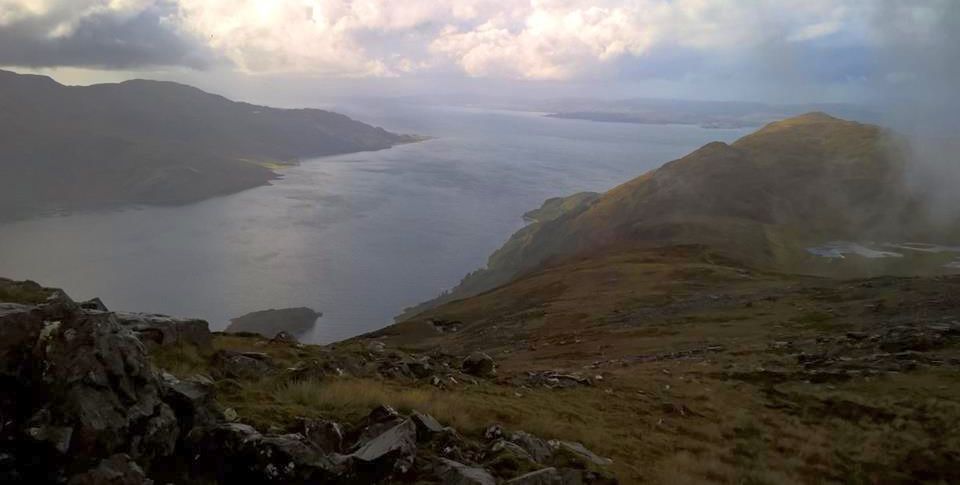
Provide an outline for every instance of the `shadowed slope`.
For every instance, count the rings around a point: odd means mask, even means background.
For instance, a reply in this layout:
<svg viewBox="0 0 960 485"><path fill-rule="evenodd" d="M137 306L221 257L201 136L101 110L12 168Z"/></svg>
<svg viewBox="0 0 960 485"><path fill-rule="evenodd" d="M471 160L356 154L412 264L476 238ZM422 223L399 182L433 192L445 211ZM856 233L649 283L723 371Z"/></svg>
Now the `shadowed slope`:
<svg viewBox="0 0 960 485"><path fill-rule="evenodd" d="M139 80L82 87L61 85L49 78L0 71L0 218L31 215L50 209L81 209L131 203L182 203L262 185L277 177L269 168L270 164L295 162L298 158L387 148L417 138L397 135L332 112L310 109L295 110L277 109L236 102L181 84Z"/></svg>

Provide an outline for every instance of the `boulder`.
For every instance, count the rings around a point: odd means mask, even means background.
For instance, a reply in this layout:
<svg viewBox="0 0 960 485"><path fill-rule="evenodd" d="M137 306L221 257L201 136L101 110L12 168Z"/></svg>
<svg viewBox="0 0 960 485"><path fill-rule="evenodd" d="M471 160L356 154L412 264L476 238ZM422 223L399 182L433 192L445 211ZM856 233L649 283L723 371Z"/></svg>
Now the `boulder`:
<svg viewBox="0 0 960 485"><path fill-rule="evenodd" d="M260 355L253 353L246 353L222 350L214 354L212 360L212 364L219 377L239 379L256 379L272 371L272 367L265 355Z"/></svg>
<svg viewBox="0 0 960 485"><path fill-rule="evenodd" d="M271 340L270 343L294 344L298 344L298 339L291 334L285 331L281 331L274 336Z"/></svg>
<svg viewBox="0 0 960 485"><path fill-rule="evenodd" d="M344 435L342 427L334 421L324 420L302 419L300 423L300 432L308 441L321 450L328 453L341 452L344 445Z"/></svg>
<svg viewBox="0 0 960 485"><path fill-rule="evenodd" d="M207 322L200 319L180 318L157 314L117 312L116 316L119 323L133 331L142 342L151 348L178 344L190 344L202 349L211 348L212 336Z"/></svg>
<svg viewBox="0 0 960 485"><path fill-rule="evenodd" d="M197 376L182 380L164 372L162 376L165 387L164 399L172 408L182 429L189 430L197 426L206 426L214 424L217 420L214 399L214 387L212 382L205 378Z"/></svg>
<svg viewBox="0 0 960 485"><path fill-rule="evenodd" d="M506 481L505 484L512 485L561 485L564 483L562 474L556 468L548 467L528 473Z"/></svg>
<svg viewBox="0 0 960 485"><path fill-rule="evenodd" d="M109 311L105 305L100 298L95 297L95 298L78 303L78 305L81 309L106 312Z"/></svg>
<svg viewBox="0 0 960 485"><path fill-rule="evenodd" d="M444 458L440 458L436 467L436 473L439 480L442 485L496 485L496 479L488 472L482 468L468 466L458 462Z"/></svg>
<svg viewBox="0 0 960 485"><path fill-rule="evenodd" d="M192 459L191 466L196 476L209 478L219 483L329 483L347 474L349 461L345 457L335 454L326 455L299 434L262 435L250 426L237 423L226 423L210 427L193 429L187 440Z"/></svg>
<svg viewBox="0 0 960 485"><path fill-rule="evenodd" d="M349 442L354 443L350 450L356 450L372 439L403 422L404 418L400 416L398 412L388 405L380 405L372 410L349 434Z"/></svg>
<svg viewBox="0 0 960 485"><path fill-rule="evenodd" d="M32 349L46 328L48 332L60 325L53 322L44 323L44 314L34 306L6 303L0 303L0 375L13 378L26 377L34 363L30 357Z"/></svg>
<svg viewBox="0 0 960 485"><path fill-rule="evenodd" d="M596 485L614 485L618 483L616 479L611 476L586 470L563 468L548 467L531 472L506 481L505 485L583 485L587 484Z"/></svg>
<svg viewBox="0 0 960 485"><path fill-rule="evenodd" d="M232 319L225 331L233 333L246 332L259 334L267 338L271 338L282 332L288 333L300 339L312 330L317 320L323 314L306 307L298 307L296 308L273 309L253 312Z"/></svg>
<svg viewBox="0 0 960 485"><path fill-rule="evenodd" d="M406 367L408 374L416 378L425 378L432 375L432 367L426 358L409 358L402 361L402 364Z"/></svg>
<svg viewBox="0 0 960 485"><path fill-rule="evenodd" d="M547 463L553 454L554 449L547 441L523 431L518 431L510 434L509 441L519 446L525 451L536 461L540 463Z"/></svg>
<svg viewBox="0 0 960 485"><path fill-rule="evenodd" d="M576 442L562 441L553 440L549 442L552 448L559 451L569 453L583 461L594 465L605 466L612 464L612 460L608 458L602 457L592 452L580 443Z"/></svg>
<svg viewBox="0 0 960 485"><path fill-rule="evenodd" d="M430 415L421 413L417 411L413 411L410 418L416 426L418 439L422 441L430 439L431 437L444 431L444 427L434 418Z"/></svg>
<svg viewBox="0 0 960 485"><path fill-rule="evenodd" d="M464 359L461 367L463 372L467 374L479 377L493 377L496 373L494 360L487 354L480 352L474 352Z"/></svg>
<svg viewBox="0 0 960 485"><path fill-rule="evenodd" d="M42 364L43 372L29 383L34 394L43 397L33 402L43 404L30 418L31 427L46 428L72 428L69 453L74 456L96 457L100 454L127 453L147 460L172 454L179 430L173 411L161 400L162 384L149 363L143 345L109 313L86 314L80 313L58 325L49 324L34 351L34 359Z"/></svg>

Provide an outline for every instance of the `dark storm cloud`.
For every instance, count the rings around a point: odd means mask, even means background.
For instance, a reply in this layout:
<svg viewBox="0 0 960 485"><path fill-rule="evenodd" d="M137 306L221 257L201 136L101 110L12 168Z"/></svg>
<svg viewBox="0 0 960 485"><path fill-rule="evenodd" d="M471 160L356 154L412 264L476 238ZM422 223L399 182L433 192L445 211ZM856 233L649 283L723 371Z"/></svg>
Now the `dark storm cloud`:
<svg viewBox="0 0 960 485"><path fill-rule="evenodd" d="M171 17L176 11L176 6L166 2L160 2L131 16L107 10L81 18L66 36L50 36L51 30L66 20L55 12L45 16L29 16L0 27L0 65L35 67L65 66L107 68L133 68L155 66L185 66L195 68L204 68L222 61L207 46L191 35L181 31Z"/></svg>

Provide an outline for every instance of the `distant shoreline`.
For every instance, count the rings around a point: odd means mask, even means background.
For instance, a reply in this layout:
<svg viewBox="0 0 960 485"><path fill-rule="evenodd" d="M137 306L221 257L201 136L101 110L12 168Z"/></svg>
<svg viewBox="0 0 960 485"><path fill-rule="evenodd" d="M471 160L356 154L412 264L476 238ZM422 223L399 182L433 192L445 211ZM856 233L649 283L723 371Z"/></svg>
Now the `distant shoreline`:
<svg viewBox="0 0 960 485"><path fill-rule="evenodd" d="M642 114L609 112L558 112L543 115L548 118L580 120L598 122L655 125L679 125L696 126L706 129L734 129L755 128L763 125L769 121L726 119L704 120L651 117Z"/></svg>

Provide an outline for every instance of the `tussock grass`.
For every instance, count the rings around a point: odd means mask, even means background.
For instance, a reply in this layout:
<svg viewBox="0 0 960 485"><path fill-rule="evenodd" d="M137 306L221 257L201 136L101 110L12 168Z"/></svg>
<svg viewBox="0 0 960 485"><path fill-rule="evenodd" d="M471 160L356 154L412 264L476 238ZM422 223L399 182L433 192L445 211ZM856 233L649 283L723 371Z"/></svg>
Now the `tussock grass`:
<svg viewBox="0 0 960 485"><path fill-rule="evenodd" d="M273 409L259 408L259 414L276 416L301 414L316 415L344 421L353 421L360 418L378 405L386 404L406 413L415 410L432 415L445 425L452 426L462 433L479 434L490 424L500 423L510 429L529 431L542 437L578 441L601 452L611 452L609 431L598 425L596 416L591 416L590 411L604 406L602 396L593 389L582 389L563 391L538 391L520 394L511 388L485 384L443 391L427 385L405 385L381 380L344 378L323 381L309 380L287 382L276 385L272 391L264 392L262 387L271 385L267 382L258 383L237 396L241 400L251 397L253 402L268 394L273 403ZM628 410L612 409L611 419L628 419L632 416Z"/></svg>
<svg viewBox="0 0 960 485"><path fill-rule="evenodd" d="M200 351L197 347L193 345L181 343L158 348L151 352L150 357L155 366L168 372L179 378L184 378L199 374L209 374L209 356Z"/></svg>

